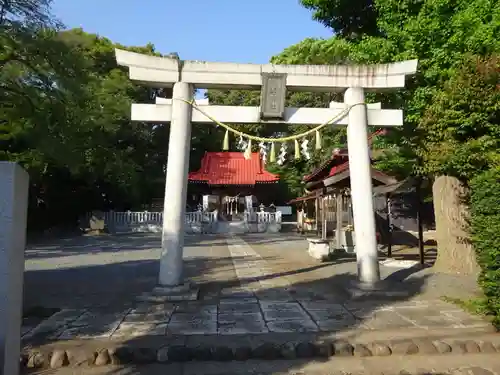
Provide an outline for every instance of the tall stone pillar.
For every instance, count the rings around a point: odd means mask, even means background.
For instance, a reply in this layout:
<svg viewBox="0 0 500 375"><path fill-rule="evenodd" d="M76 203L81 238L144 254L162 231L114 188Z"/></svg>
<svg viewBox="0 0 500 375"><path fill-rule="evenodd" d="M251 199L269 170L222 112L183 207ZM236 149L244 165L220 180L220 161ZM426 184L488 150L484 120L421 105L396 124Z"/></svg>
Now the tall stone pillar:
<svg viewBox="0 0 500 375"><path fill-rule="evenodd" d="M18 164L7 162L0 162L0 375L18 374L19 370L20 343L21 333L24 265L24 255L26 240L26 227L29 178L27 173Z"/></svg>
<svg viewBox="0 0 500 375"><path fill-rule="evenodd" d="M375 215L373 201L373 196L367 125L367 118L366 105L357 105L350 110L348 119L347 136L350 176L350 181L354 220L355 240L359 280L363 284L368 286L375 285L380 279L375 224ZM348 105L364 103L364 89L359 87L346 89L343 101Z"/></svg>
<svg viewBox="0 0 500 375"><path fill-rule="evenodd" d="M170 129L164 203L162 245L162 251L160 263L159 284L166 287L178 286L182 284L183 264L183 251L185 228L185 209L186 205L189 161L191 145L191 122L192 106L182 100L190 101L194 92L192 85L182 82L176 82L173 88L172 115Z"/></svg>

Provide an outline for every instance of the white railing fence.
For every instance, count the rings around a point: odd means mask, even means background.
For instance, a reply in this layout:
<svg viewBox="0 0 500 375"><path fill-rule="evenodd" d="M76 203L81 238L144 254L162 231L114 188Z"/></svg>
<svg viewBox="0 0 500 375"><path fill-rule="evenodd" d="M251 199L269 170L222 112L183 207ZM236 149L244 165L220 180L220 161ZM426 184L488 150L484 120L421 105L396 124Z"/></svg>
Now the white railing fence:
<svg viewBox="0 0 500 375"><path fill-rule="evenodd" d="M93 215L100 219L104 220L105 225L112 230L121 230L143 225L161 227L163 222L163 212L154 212L142 211L136 212L130 211L122 212L110 211L97 214L89 213L85 216L87 224ZM186 212L185 221L187 225L200 224L211 224L217 222L217 211L212 212Z"/></svg>
<svg viewBox="0 0 500 375"><path fill-rule="evenodd" d="M187 212L186 215L185 220L186 218L186 223L212 223L217 222L218 215L218 211L208 212L197 211L195 212Z"/></svg>
<svg viewBox="0 0 500 375"><path fill-rule="evenodd" d="M156 224L161 225L163 220L163 212L150 212L146 211L142 212L132 212L134 211L120 212L111 211L102 213L105 224L109 226L122 226L126 225L147 224ZM93 214L89 214L90 217Z"/></svg>
<svg viewBox="0 0 500 375"><path fill-rule="evenodd" d="M281 223L282 221L282 214L280 211L274 212L267 212L263 211L251 212L245 211L244 216L246 222L261 223Z"/></svg>
<svg viewBox="0 0 500 375"><path fill-rule="evenodd" d="M93 216L104 221L105 225L111 233L130 232L151 232L160 233L162 230L163 216L163 212L155 212L143 211L135 212L131 211L123 212L110 211L99 213L88 213L85 218L87 225ZM233 222L229 227L223 223L218 221L218 211L210 212L197 211L195 212L186 212L185 217L185 227L186 233L224 233L230 231L236 222ZM243 217L242 226L246 232L253 232L280 231L282 220L282 212L271 212L259 211L257 212L245 212Z"/></svg>

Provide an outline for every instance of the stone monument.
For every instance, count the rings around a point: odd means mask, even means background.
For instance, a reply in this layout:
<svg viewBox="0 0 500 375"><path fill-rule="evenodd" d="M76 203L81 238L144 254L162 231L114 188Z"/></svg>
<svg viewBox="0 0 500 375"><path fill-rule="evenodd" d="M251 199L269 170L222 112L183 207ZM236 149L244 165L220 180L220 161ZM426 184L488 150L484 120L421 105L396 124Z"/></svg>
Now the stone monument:
<svg viewBox="0 0 500 375"><path fill-rule="evenodd" d="M26 240L26 231L29 179L28 174L19 165L9 162L0 162L0 375L7 375L18 374L19 370L23 290L24 264L24 255Z"/></svg>

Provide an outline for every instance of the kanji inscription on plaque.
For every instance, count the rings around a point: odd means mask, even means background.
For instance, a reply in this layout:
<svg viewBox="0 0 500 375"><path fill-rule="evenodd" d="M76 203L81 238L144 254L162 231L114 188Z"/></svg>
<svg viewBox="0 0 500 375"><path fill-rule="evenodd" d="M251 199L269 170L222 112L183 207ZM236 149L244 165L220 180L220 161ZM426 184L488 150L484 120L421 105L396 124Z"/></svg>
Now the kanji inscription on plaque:
<svg viewBox="0 0 500 375"><path fill-rule="evenodd" d="M262 73L261 109L261 119L283 119L285 107L286 85L286 74L280 73Z"/></svg>

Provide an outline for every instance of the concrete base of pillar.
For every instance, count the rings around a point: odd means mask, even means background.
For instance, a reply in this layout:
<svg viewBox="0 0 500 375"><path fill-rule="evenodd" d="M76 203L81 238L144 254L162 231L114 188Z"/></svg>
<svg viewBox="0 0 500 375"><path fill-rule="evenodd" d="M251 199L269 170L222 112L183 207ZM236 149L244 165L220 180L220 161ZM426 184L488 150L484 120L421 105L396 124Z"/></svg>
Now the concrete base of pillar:
<svg viewBox="0 0 500 375"><path fill-rule="evenodd" d="M199 288L194 285L190 283L185 283L180 285L174 286L159 286L155 287L152 291L148 293L144 293L136 299L142 302L159 303L171 302L180 301L197 301L199 294Z"/></svg>
<svg viewBox="0 0 500 375"><path fill-rule="evenodd" d="M402 289L397 287L402 285L397 281L385 280L381 280L375 283L365 283L357 280L350 283L346 288L348 292L351 296L351 298L359 298L361 297L366 298L373 297L378 299L399 297L409 297L412 293L410 290Z"/></svg>

